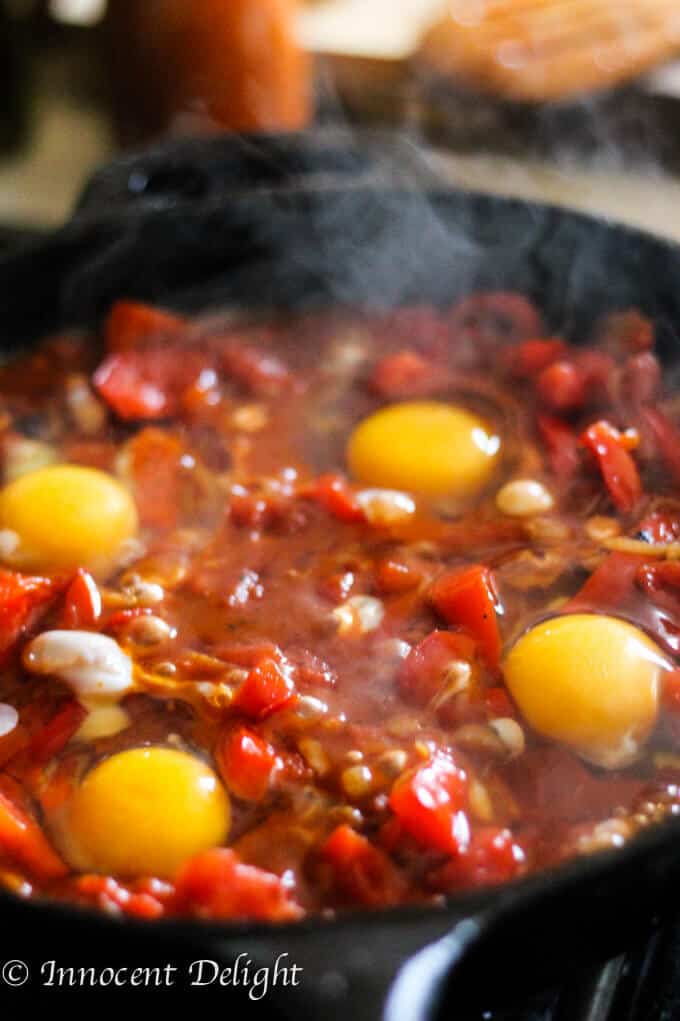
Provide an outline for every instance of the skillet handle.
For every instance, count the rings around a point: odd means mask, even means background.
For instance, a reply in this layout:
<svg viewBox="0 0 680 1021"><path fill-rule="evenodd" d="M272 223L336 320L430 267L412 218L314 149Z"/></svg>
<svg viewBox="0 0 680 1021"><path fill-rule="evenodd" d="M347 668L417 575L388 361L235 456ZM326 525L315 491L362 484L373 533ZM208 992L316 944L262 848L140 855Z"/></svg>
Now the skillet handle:
<svg viewBox="0 0 680 1021"><path fill-rule="evenodd" d="M208 206L228 200L230 196L267 191L282 193L303 189L335 186L433 184L438 180L424 158L406 138L386 131L351 131L339 128L322 128L306 134L230 135L207 138L172 139L151 148L119 157L96 172L87 185L76 207L75 219L107 217L117 214L134 215L168 208Z"/></svg>

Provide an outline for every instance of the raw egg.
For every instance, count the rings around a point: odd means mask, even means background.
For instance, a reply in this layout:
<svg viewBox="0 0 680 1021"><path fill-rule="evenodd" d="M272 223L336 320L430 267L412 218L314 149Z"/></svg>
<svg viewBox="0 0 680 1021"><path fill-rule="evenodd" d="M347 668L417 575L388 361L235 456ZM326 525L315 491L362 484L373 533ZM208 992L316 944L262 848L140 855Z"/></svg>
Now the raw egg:
<svg viewBox="0 0 680 1021"><path fill-rule="evenodd" d="M661 675L669 666L658 646L636 627L618 618L575 613L547 620L528 631L513 645L503 665L507 685L527 721L539 734L569 746L585 759L607 768L618 768L628 765L638 756L657 719Z"/></svg>
<svg viewBox="0 0 680 1021"><path fill-rule="evenodd" d="M124 542L135 535L138 523L135 505L131 495L114 477L95 469L69 465L57 465L43 468L23 476L8 484L0 492L0 526L15 542L14 548L6 544L5 560L13 566L35 570L67 569L83 565L101 571L112 565Z"/></svg>
<svg viewBox="0 0 680 1021"><path fill-rule="evenodd" d="M500 438L484 420L467 409L439 402L402 402L385 407L362 421L355 429L350 438L347 451L348 464L353 475L362 482L377 486L411 491L432 497L471 497L490 481L498 460L501 446Z"/></svg>
<svg viewBox="0 0 680 1021"><path fill-rule="evenodd" d="M150 876L172 878L183 863L198 852L223 844L230 828L230 802L222 783L210 767L188 753L159 747L125 750L103 761L87 774L70 801L58 826L65 856L74 869L120 876Z"/></svg>

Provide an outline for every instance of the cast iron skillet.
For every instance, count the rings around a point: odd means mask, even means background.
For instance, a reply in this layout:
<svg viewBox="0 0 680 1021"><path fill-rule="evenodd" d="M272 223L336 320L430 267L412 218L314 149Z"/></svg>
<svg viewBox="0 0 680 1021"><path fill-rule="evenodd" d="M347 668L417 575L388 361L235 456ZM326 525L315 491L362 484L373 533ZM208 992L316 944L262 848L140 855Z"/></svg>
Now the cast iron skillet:
<svg viewBox="0 0 680 1021"><path fill-rule="evenodd" d="M409 144L326 138L179 143L113 164L93 178L73 219L63 230L0 259L2 343L8 348L24 345L49 329L94 323L117 296L135 296L189 309L234 303L251 307L389 306L410 302L448 303L473 289L502 287L526 292L542 307L550 325L578 341L604 310L637 306L657 322L665 358L677 348L680 323L680 249L652 237L560 210L435 187L422 191L423 171ZM298 987L276 985L261 1001L249 1001L242 987L192 986L192 999L217 990L223 1007L288 1019L303 1017L359 1021L423 1021L436 1018L450 984L458 1016L482 989L487 999L524 979L535 987L573 963L612 956L673 902L680 875L680 819L644 833L623 850L580 859L561 869L498 889L451 898L445 906L357 914L281 927L173 921L145 924L111 919L67 907L26 903L1 895L0 958L26 960L32 973L24 989L41 989L48 977L40 964L54 959L61 967L173 965L171 994L190 988L189 963L205 957L225 967L247 953L252 967L272 965L280 953L303 969Z"/></svg>

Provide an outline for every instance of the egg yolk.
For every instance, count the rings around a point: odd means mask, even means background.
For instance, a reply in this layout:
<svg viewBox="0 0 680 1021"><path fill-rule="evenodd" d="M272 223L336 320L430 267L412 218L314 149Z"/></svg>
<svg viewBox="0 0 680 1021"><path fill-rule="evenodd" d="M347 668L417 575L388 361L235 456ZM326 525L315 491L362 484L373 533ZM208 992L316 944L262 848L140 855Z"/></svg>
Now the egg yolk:
<svg viewBox="0 0 680 1021"><path fill-rule="evenodd" d="M137 531L137 514L133 499L125 488L113 477L99 470L71 465L58 465L40 469L20 477L0 490L0 527L16 535L18 541L15 549L4 557L12 566L37 570L47 570L87 566L96 571L104 570L113 563L124 541L130 539Z"/></svg>
<svg viewBox="0 0 680 1021"><path fill-rule="evenodd" d="M225 843L230 824L230 805L228 795L214 771L192 755L175 750L152 747L127 750L108 758L88 773L72 798L57 828L65 856L74 869L122 876L140 876L173 877L181 865L196 853Z"/></svg>
<svg viewBox="0 0 680 1021"><path fill-rule="evenodd" d="M488 482L493 473L500 451L500 439L482 419L466 409L438 402L408 402L385 407L361 422L354 431L348 444L347 457L350 470L358 480L376 486L407 490L433 497L448 496L471 497Z"/></svg>
<svg viewBox="0 0 680 1021"><path fill-rule="evenodd" d="M528 723L541 735L568 745L584 758L607 768L618 768L627 765L637 757L657 718L661 674L668 666L660 649L639 629L620 619L604 616L576 614L550 619L531 629L514 644L504 662L504 672L507 685Z"/></svg>

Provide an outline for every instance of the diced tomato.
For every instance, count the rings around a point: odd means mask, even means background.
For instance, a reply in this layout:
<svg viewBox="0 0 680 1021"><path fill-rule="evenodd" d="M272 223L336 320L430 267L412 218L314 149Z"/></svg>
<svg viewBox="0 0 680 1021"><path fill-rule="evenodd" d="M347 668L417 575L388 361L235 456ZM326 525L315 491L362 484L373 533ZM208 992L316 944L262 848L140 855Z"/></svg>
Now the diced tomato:
<svg viewBox="0 0 680 1021"><path fill-rule="evenodd" d="M32 760L37 763L45 763L58 754L66 745L76 732L87 715L86 709L74 699L69 699L61 705L57 712L48 723L37 732L31 740L28 752Z"/></svg>
<svg viewBox="0 0 680 1021"><path fill-rule="evenodd" d="M54 579L25 575L0 568L0 666L4 665L12 654L19 639L31 629L50 604L63 583Z"/></svg>
<svg viewBox="0 0 680 1021"><path fill-rule="evenodd" d="M226 348L222 354L222 364L225 374L255 394L267 395L278 392L291 378L286 366L277 356L265 350L240 345Z"/></svg>
<svg viewBox="0 0 680 1021"><path fill-rule="evenodd" d="M643 425L651 438L657 453L670 475L672 480L676 485L680 484L680 429L662 412L656 408L646 407L641 410L640 414Z"/></svg>
<svg viewBox="0 0 680 1021"><path fill-rule="evenodd" d="M96 371L93 377L93 384L100 395L117 415L124 420L140 421L161 419L179 413L183 393L197 381L203 371L211 368L211 360L206 354L193 350L183 350L176 348L156 348L109 355Z"/></svg>
<svg viewBox="0 0 680 1021"><path fill-rule="evenodd" d="M539 415L537 420L538 430L546 447L552 471L558 479L565 481L572 479L579 469L581 461L577 437L573 429L559 418L546 415Z"/></svg>
<svg viewBox="0 0 680 1021"><path fill-rule="evenodd" d="M66 590L60 625L64 629L86 629L94 627L101 616L102 610L102 602L100 593L96 583L90 573L81 567L75 577Z"/></svg>
<svg viewBox="0 0 680 1021"><path fill-rule="evenodd" d="M123 885L110 876L92 875L79 876L74 885L76 893L103 906L112 905L119 909L125 915L142 919L153 919L161 917L164 912L164 904L150 893L134 891Z"/></svg>
<svg viewBox="0 0 680 1021"><path fill-rule="evenodd" d="M497 616L498 602L492 572L482 565L474 565L469 567L449 572L434 580L429 590L429 599L436 610L449 624L466 629L478 642L481 653L490 667L495 670L499 665L501 649L501 639Z"/></svg>
<svg viewBox="0 0 680 1021"><path fill-rule="evenodd" d="M553 363L541 371L536 382L537 392L544 406L554 412L563 413L581 408L587 400L587 377L581 368L573 361L561 360Z"/></svg>
<svg viewBox="0 0 680 1021"><path fill-rule="evenodd" d="M395 354L387 356L376 364L369 382L369 388L380 396L387 398L402 398L412 396L423 395L442 386L442 371L413 350L405 350Z"/></svg>
<svg viewBox="0 0 680 1021"><path fill-rule="evenodd" d="M485 693L484 700L486 708L491 718L508 717L512 717L516 715L517 711L505 688L498 686L490 687Z"/></svg>
<svg viewBox="0 0 680 1021"><path fill-rule="evenodd" d="M346 823L335 829L321 848L321 856L333 866L335 884L352 902L375 907L399 903L407 893L407 884L396 866L382 850L376 847L364 836L358 833Z"/></svg>
<svg viewBox="0 0 680 1021"><path fill-rule="evenodd" d="M665 673L663 678L662 699L664 708L673 713L680 715L680 669L676 669Z"/></svg>
<svg viewBox="0 0 680 1021"><path fill-rule="evenodd" d="M222 776L229 790L238 797L250 801L260 801L267 791L272 773L276 764L276 754L274 748L253 731L242 726L221 740L216 751L216 759Z"/></svg>
<svg viewBox="0 0 680 1021"><path fill-rule="evenodd" d="M336 604L344 602L350 594L355 584L356 579L355 574L351 571L339 571L320 579L318 589L320 594L330 601Z"/></svg>
<svg viewBox="0 0 680 1021"><path fill-rule="evenodd" d="M158 344L160 340L174 338L187 330L187 321L181 317L140 302L129 300L119 300L112 306L104 326L104 335L108 351L117 353L140 349L150 343Z"/></svg>
<svg viewBox="0 0 680 1021"><path fill-rule="evenodd" d="M181 869L176 880L176 898L179 906L204 918L219 919L240 919L274 921L286 921L296 919L301 913L284 881L276 875L259 868L242 863L232 849L216 848L198 854Z"/></svg>
<svg viewBox="0 0 680 1021"><path fill-rule="evenodd" d="M454 855L467 846L469 839L469 826L465 811L467 800L468 779L465 771L455 765L451 759L438 752L429 761L399 778L394 785L390 797L390 806L405 832L425 847Z"/></svg>
<svg viewBox="0 0 680 1021"><path fill-rule="evenodd" d="M582 435L581 441L595 456L611 498L617 508L625 513L633 510L642 496L642 485L636 464L622 441L621 433L604 420L592 424Z"/></svg>
<svg viewBox="0 0 680 1021"><path fill-rule="evenodd" d="M476 658L476 641L467 634L444 631L434 631L410 651L402 664L398 680L400 690L403 695L421 705L426 705L441 692L446 679L446 672L453 662L462 661L470 663Z"/></svg>
<svg viewBox="0 0 680 1021"><path fill-rule="evenodd" d="M50 880L64 877L69 870L49 844L39 824L21 804L22 798L21 789L6 776L0 778L0 854L24 868L30 875L43 880Z"/></svg>
<svg viewBox="0 0 680 1021"><path fill-rule="evenodd" d="M676 542L680 541L680 509L670 507L654 511L646 516L640 523L637 530L639 535L647 542L658 544Z"/></svg>
<svg viewBox="0 0 680 1021"><path fill-rule="evenodd" d="M410 563L389 558L380 562L377 567L376 574L376 584L379 591L384 594L397 594L409 591L418 586L422 580L423 573Z"/></svg>
<svg viewBox="0 0 680 1021"><path fill-rule="evenodd" d="M357 523L365 521L365 514L354 493L344 477L337 474L329 474L320 477L308 493L309 498L318 503L339 520L349 523Z"/></svg>
<svg viewBox="0 0 680 1021"><path fill-rule="evenodd" d="M108 633L115 635L126 629L132 621L142 616L150 616L154 614L153 608L137 606L116 611L107 618L104 625L104 630Z"/></svg>
<svg viewBox="0 0 680 1021"><path fill-rule="evenodd" d="M477 888L507 882L521 874L527 860L523 848L515 841L511 831L497 827L487 826L473 832L468 847L430 877L434 888L444 893L462 888Z"/></svg>
<svg viewBox="0 0 680 1021"><path fill-rule="evenodd" d="M168 529L176 527L182 515L184 486L188 477L181 461L187 450L179 438L158 428L148 427L139 432L127 445L130 473L132 477L135 500L142 525L160 529Z"/></svg>
<svg viewBox="0 0 680 1021"><path fill-rule="evenodd" d="M568 349L566 343L559 338L551 338L547 339L533 339L524 341L508 349L504 359L510 374L518 378L524 378L536 376L554 362L563 357Z"/></svg>
<svg viewBox="0 0 680 1021"><path fill-rule="evenodd" d="M238 689L233 705L254 720L262 719L291 704L296 698L295 688L292 680L284 674L275 661L265 660L251 670L246 678Z"/></svg>

